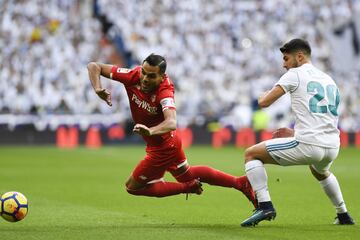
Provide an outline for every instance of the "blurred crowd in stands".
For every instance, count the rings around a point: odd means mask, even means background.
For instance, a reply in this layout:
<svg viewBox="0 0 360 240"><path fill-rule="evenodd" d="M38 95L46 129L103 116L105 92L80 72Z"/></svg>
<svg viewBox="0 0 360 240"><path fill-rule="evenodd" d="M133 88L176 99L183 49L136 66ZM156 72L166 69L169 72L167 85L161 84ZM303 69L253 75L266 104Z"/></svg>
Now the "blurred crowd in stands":
<svg viewBox="0 0 360 240"><path fill-rule="evenodd" d="M345 131L360 130L360 114L358 110L360 103L360 0L301 0L259 0L255 1L217 0L148 0L144 1L104 0L91 1L69 0L28 0L0 1L0 116L13 116L29 115L42 116L106 114L103 118L116 114L120 122L130 118L126 93L119 84L109 81L103 81L103 86L111 89L113 96L113 107L108 107L95 95L88 79L86 66L89 61L98 61L132 67L151 53L164 54L168 63L167 73L176 85L176 100L179 126L187 126L193 124L201 125L214 122L237 129L254 125L254 116L260 116L260 127L274 128L282 126L291 126L293 121L288 97L279 100L274 106L264 110L257 110L256 99L260 94L271 87L285 71L282 67L282 57L279 48L283 43L295 37L305 38L310 42L313 52L312 63L331 75L339 85L342 100L339 110L341 115L340 126Z"/></svg>

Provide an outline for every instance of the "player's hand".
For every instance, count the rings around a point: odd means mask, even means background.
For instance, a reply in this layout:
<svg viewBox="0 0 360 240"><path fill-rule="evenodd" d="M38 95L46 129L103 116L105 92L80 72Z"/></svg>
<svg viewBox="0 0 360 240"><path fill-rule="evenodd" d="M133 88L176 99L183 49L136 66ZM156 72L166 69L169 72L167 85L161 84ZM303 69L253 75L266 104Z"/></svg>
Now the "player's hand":
<svg viewBox="0 0 360 240"><path fill-rule="evenodd" d="M102 99L110 106L112 106L111 97L111 93L106 89L98 89L97 91L96 89L96 94Z"/></svg>
<svg viewBox="0 0 360 240"><path fill-rule="evenodd" d="M289 128L280 128L276 130L272 133L272 137L275 138L280 138L293 137L294 135L294 130Z"/></svg>
<svg viewBox="0 0 360 240"><path fill-rule="evenodd" d="M133 129L133 133L134 132L141 135L146 136L151 136L151 132L150 128L149 128L146 126L142 124L136 124Z"/></svg>

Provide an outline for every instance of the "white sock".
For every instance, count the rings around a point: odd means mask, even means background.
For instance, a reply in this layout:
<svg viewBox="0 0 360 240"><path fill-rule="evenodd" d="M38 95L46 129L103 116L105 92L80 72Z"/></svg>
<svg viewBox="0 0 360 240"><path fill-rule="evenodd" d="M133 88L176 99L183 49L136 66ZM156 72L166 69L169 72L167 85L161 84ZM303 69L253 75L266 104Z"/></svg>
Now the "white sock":
<svg viewBox="0 0 360 240"><path fill-rule="evenodd" d="M264 202L271 201L271 199L268 191L267 180L267 175L264 166L262 162L258 160L254 160L247 162L245 165L245 171L251 185L256 195L259 202Z"/></svg>
<svg viewBox="0 0 360 240"><path fill-rule="evenodd" d="M347 212L346 206L344 201L343 198L339 184L336 177L331 173L330 176L323 180L319 182L325 192L333 204L336 209L337 214L338 213L343 213Z"/></svg>

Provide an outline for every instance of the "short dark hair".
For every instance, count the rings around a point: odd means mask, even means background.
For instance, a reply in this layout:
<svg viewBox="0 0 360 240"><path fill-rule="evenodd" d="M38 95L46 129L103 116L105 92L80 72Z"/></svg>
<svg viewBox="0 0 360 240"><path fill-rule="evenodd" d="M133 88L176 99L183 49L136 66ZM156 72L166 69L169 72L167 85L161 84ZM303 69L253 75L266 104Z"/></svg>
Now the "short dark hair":
<svg viewBox="0 0 360 240"><path fill-rule="evenodd" d="M295 53L295 52L300 50L304 52L306 55L310 56L311 54L311 48L309 43L305 40L296 38L297 39L293 39L283 45L280 49L281 52L290 54Z"/></svg>
<svg viewBox="0 0 360 240"><path fill-rule="evenodd" d="M147 57L145 59L143 62L143 63L146 62L150 65L153 66L158 66L160 70L161 73L164 74L166 70L167 64L165 58L163 56L152 53Z"/></svg>

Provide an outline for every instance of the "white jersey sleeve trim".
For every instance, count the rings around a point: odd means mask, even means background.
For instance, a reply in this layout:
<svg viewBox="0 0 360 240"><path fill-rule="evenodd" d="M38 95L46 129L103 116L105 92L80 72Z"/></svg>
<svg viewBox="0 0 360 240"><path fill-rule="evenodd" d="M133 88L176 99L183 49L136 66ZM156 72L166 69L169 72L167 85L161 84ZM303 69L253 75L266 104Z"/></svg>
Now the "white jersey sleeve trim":
<svg viewBox="0 0 360 240"><path fill-rule="evenodd" d="M291 93L295 91L299 86L300 83L298 73L296 72L291 69L283 75L275 85L278 85L282 87L285 92L289 92Z"/></svg>
<svg viewBox="0 0 360 240"><path fill-rule="evenodd" d="M274 85L276 86L280 86L284 91L286 94L288 92L286 88L282 85L278 83Z"/></svg>

